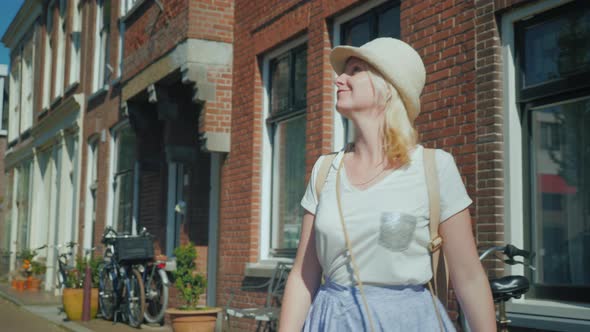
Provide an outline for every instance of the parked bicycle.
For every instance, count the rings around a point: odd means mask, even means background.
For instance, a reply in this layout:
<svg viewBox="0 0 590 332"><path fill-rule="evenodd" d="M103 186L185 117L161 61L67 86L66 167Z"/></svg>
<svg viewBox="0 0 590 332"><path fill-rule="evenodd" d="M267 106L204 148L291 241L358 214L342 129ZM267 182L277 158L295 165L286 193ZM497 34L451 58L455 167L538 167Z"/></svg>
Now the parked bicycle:
<svg viewBox="0 0 590 332"><path fill-rule="evenodd" d="M166 266L166 257L164 256L152 261L146 261L141 269L145 291L146 305L144 315L146 322L150 323L164 325L164 315L168 305L169 287L169 280L165 270ZM149 238L153 243L153 236L149 233L148 233L146 228L143 228L140 235Z"/></svg>
<svg viewBox="0 0 590 332"><path fill-rule="evenodd" d="M497 320L498 331L503 332L508 332L508 325L512 322L507 318L506 309L506 302L512 299L518 299L528 291L530 286L529 280L525 276L515 275L510 275L489 280L494 303L498 305ZM528 267L533 270L536 270L530 263L526 263L525 260L531 260L533 255L528 251L520 249L513 245L509 244L505 246L496 246L488 249L479 256L480 262L494 252L495 256L506 264L511 265L521 264ZM466 332L471 331L465 319L465 315L461 315L461 319ZM522 261L516 260L515 257L522 257Z"/></svg>
<svg viewBox="0 0 590 332"><path fill-rule="evenodd" d="M122 315L122 319L127 321L130 326L139 327L144 320L145 298L143 279L140 271L142 262L153 259L153 244L149 241L150 250L144 241L147 237L142 237L126 235L120 235L109 225L104 231L101 242L107 245L104 254L104 261L99 273L99 299L102 317L117 322L118 315Z"/></svg>
<svg viewBox="0 0 590 332"><path fill-rule="evenodd" d="M66 287L67 278L68 272L74 268L74 264L71 263L74 255L74 249L77 244L78 243L71 241L62 244L50 247L55 248L57 258L58 266L58 270L56 270L56 274L57 278L56 287L59 291ZM60 248L68 248L68 252L60 252Z"/></svg>

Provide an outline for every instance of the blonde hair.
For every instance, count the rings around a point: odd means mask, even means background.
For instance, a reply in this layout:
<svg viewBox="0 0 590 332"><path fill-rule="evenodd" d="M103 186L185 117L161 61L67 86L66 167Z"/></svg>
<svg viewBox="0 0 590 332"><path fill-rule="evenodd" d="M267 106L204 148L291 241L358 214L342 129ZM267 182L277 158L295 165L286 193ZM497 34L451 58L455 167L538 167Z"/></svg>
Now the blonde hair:
<svg viewBox="0 0 590 332"><path fill-rule="evenodd" d="M385 80L381 74L371 67L368 71L379 105L383 105L384 111L384 121L381 127L381 133L383 150L390 165L403 166L409 163L410 159L409 154L409 150L417 144L418 138L418 133L409 117L405 106L397 90L392 84Z"/></svg>

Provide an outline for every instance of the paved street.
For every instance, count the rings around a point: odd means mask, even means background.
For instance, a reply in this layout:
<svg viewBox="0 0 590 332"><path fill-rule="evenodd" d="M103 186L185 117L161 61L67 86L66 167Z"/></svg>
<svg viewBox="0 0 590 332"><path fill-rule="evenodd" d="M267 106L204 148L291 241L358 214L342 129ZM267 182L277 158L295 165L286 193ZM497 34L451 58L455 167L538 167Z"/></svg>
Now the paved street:
<svg viewBox="0 0 590 332"><path fill-rule="evenodd" d="M0 298L0 331L5 332L46 332L63 332L67 330L48 321L4 299Z"/></svg>
<svg viewBox="0 0 590 332"><path fill-rule="evenodd" d="M59 310L61 306L61 297L45 292L18 292L11 289L9 285L0 283L0 332L34 332L38 331L57 332L134 332L138 330L129 326L124 323L113 324L113 322L104 320L99 318L86 322L76 321L66 321L64 313ZM147 325L142 325L140 329L150 332L172 332L171 326Z"/></svg>

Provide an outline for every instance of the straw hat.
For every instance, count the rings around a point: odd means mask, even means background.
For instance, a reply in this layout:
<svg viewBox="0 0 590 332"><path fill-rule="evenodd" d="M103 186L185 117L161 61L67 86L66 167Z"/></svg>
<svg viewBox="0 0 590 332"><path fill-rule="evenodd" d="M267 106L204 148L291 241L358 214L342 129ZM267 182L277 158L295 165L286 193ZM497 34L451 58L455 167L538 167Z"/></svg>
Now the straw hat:
<svg viewBox="0 0 590 332"><path fill-rule="evenodd" d="M351 57L356 57L366 62L382 74L383 77L395 87L400 95L408 113L409 118L413 122L420 112L420 95L424 87L425 81L425 67L420 56L411 46L400 40L392 38L377 38L359 47L347 46L339 46L334 48L330 55L330 60L335 72L339 75L344 71L347 60Z"/></svg>

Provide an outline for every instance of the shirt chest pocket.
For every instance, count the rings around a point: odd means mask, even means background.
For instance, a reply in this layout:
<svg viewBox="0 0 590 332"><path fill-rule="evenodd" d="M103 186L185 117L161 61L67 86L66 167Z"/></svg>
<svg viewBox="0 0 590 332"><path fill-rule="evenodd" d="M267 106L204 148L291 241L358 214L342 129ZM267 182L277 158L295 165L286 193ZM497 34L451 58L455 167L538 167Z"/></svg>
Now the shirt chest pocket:
<svg viewBox="0 0 590 332"><path fill-rule="evenodd" d="M408 214L386 211L388 212L382 212L380 216L379 241L379 245L393 252L398 252L406 250L412 241L416 230L417 221L417 217Z"/></svg>

